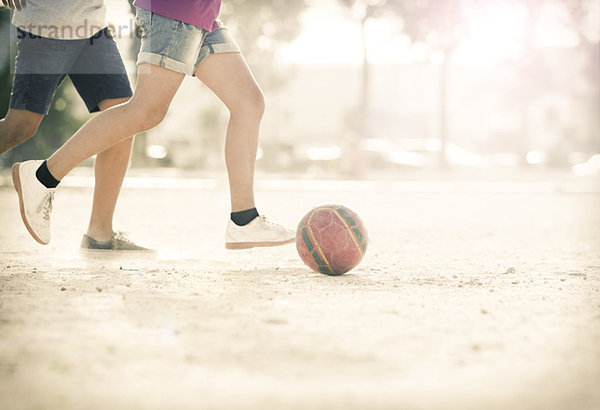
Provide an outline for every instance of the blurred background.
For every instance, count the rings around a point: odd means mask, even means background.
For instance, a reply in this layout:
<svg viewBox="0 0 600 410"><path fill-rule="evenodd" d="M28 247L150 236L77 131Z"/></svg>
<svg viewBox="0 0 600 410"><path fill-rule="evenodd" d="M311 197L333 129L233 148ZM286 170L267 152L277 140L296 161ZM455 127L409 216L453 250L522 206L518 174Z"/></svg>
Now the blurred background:
<svg viewBox="0 0 600 410"><path fill-rule="evenodd" d="M400 178L407 176L460 172L466 175L517 173L554 170L582 177L600 175L600 0L225 0L220 17L233 33L267 98L258 157L258 171L275 175L338 178ZM195 172L223 172L223 146L228 114L223 105L196 78L186 78L163 124L136 137L131 169L148 171L166 169ZM51 110L34 138L0 156L0 167L6 171L17 160L46 157L90 117L68 79L57 92ZM134 84L138 46L132 5L126 0L107 0L108 18ZM10 11L2 7L0 22L0 118L6 114L10 95L15 45L10 43Z"/></svg>

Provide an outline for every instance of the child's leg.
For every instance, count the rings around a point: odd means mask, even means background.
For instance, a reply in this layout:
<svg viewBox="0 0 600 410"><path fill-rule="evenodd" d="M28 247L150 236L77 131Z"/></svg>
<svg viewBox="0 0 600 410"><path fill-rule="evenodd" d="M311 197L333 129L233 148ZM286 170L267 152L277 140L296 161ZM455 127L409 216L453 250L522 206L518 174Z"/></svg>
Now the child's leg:
<svg viewBox="0 0 600 410"><path fill-rule="evenodd" d="M55 92L76 58L81 42L57 40L34 36L17 29L18 34L17 49L17 54L9 108L5 119L0 120L0 154L24 142L35 134L43 118L47 114Z"/></svg>
<svg viewBox="0 0 600 410"><path fill-rule="evenodd" d="M36 133L40 123L45 115L22 109L9 109L5 118L0 121L0 154L1 154L22 143L31 137Z"/></svg>
<svg viewBox="0 0 600 410"><path fill-rule="evenodd" d="M51 156L47 161L49 171L57 180L61 180L65 176L82 161L140 132L153 128L163 120L171 101L183 79L184 75L165 68L149 64L142 64L139 68L137 85L132 99L126 103L109 109L100 113L91 119Z"/></svg>
<svg viewBox="0 0 600 410"><path fill-rule="evenodd" d="M68 74L74 86L90 112L104 111L117 105L125 103L133 96L126 70L115 41L108 29L104 29L94 36L93 41L85 42ZM118 197L129 163L133 141L132 136L97 154L95 161L95 179L93 203L87 234L94 241L104 243L111 239L114 233L112 227L113 218Z"/></svg>
<svg viewBox="0 0 600 410"><path fill-rule="evenodd" d="M230 112L230 118L227 130L225 148L225 156L229 180L232 212L241 211L255 207L254 196L254 175L260 123L264 112L264 97L241 53L223 53L210 55L198 67L195 74L202 82L208 86L227 107Z"/></svg>
<svg viewBox="0 0 600 410"><path fill-rule="evenodd" d="M95 182L92 211L87 231L87 235L98 241L105 241L109 239L113 233L113 228L112 223L117 201L120 191L128 166L132 149L133 141L133 137L130 137L97 154L95 161ZM100 110L103 111L120 104L127 102L127 98L122 99L111 99L102 101L99 105Z"/></svg>

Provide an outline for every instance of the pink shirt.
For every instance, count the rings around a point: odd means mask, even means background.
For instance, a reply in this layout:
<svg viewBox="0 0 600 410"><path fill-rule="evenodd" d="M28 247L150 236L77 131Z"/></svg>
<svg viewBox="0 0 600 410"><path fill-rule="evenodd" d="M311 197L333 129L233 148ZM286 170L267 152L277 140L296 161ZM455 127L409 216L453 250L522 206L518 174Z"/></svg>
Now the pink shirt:
<svg viewBox="0 0 600 410"><path fill-rule="evenodd" d="M159 15L187 23L211 32L218 28L219 24L216 20L220 10L222 0L135 0L135 5L153 12Z"/></svg>

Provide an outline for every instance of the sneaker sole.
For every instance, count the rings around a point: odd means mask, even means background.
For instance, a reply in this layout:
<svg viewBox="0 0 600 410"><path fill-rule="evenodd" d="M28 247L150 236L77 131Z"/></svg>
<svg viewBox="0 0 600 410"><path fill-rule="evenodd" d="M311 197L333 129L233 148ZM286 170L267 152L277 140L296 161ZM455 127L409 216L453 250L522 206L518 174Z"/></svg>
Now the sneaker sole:
<svg viewBox="0 0 600 410"><path fill-rule="evenodd" d="M19 175L19 167L20 163L14 163L11 169L12 173L12 178L13 184L18 195L20 212L22 220L26 228L32 237L39 243L43 245L47 245L50 241L44 241L39 238L32 229L28 223L25 212Z"/></svg>
<svg viewBox="0 0 600 410"><path fill-rule="evenodd" d="M271 247L283 245L288 244L295 242L295 237L285 241L273 242L245 242L235 243L229 242L225 244L225 249L236 250L248 249L258 247Z"/></svg>

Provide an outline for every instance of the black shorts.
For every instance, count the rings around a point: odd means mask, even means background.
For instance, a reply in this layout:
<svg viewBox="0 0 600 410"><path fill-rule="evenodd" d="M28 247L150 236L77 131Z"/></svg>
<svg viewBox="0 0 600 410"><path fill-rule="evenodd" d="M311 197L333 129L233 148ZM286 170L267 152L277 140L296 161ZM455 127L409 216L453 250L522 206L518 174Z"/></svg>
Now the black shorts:
<svg viewBox="0 0 600 410"><path fill-rule="evenodd" d="M47 115L55 91L67 74L90 112L100 111L98 105L102 100L132 97L132 91L122 59L115 42L109 30L105 28L89 39L73 40L59 40L37 36L18 29L17 54L15 68L15 75L9 108L26 110Z"/></svg>

